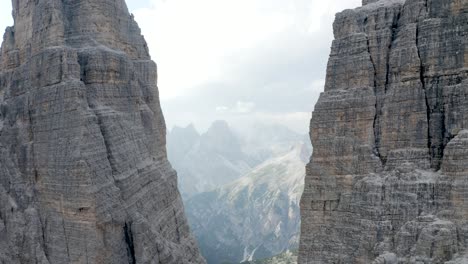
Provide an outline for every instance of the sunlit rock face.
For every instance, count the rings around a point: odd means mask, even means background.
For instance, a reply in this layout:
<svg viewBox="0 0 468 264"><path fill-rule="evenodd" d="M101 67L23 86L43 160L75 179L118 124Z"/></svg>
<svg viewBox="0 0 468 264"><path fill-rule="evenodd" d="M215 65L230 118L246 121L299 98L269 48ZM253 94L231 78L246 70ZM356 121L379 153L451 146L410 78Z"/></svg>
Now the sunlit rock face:
<svg viewBox="0 0 468 264"><path fill-rule="evenodd" d="M0 263L204 263L188 228L177 186L176 174L166 159L165 138L166 131L158 97L156 64L151 61L146 44L135 21L128 11L124 0L14 0L13 5L14 26L6 29L0 55Z"/></svg>
<svg viewBox="0 0 468 264"><path fill-rule="evenodd" d="M468 55L468 2L456 0L395 0L365 1L363 7L338 13L334 25L334 40L328 65L325 91L316 105L310 127L314 151L311 162L307 165L305 187L301 202L302 220L299 263L468 263L465 253L468 248Z"/></svg>

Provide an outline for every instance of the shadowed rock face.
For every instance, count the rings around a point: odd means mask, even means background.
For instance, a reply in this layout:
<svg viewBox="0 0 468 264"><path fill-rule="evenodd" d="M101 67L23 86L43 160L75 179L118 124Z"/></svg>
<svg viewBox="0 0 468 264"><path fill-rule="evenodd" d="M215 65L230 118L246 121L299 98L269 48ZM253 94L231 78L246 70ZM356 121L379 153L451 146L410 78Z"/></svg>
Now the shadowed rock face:
<svg viewBox="0 0 468 264"><path fill-rule="evenodd" d="M392 0L370 1L363 0L363 7L338 13L334 26L334 40L328 65L325 90L316 106L311 123L311 134L314 150L311 162L308 166L304 192L301 202L302 224L299 263L468 263L468 259L464 258L468 248L468 112L468 0Z"/></svg>
<svg viewBox="0 0 468 264"><path fill-rule="evenodd" d="M150 60L146 43L136 23L129 14L124 0L13 0L14 27L7 28L0 53L0 263L204 263L189 230L177 186L176 174L166 159L165 139L166 129L158 98L156 64Z"/></svg>

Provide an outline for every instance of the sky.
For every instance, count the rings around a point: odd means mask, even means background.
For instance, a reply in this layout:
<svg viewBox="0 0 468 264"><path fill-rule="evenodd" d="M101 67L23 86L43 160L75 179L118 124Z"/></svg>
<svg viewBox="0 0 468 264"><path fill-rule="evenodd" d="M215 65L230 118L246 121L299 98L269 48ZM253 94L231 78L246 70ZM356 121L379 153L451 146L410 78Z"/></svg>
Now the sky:
<svg viewBox="0 0 468 264"><path fill-rule="evenodd" d="M158 65L158 83L162 106L168 128L175 126L186 126L192 122L199 131L204 131L215 120L225 120L235 127L241 128L256 122L282 124L300 133L307 133L314 105L323 89L328 56L333 38L332 25L335 13L348 8L354 8L362 5L360 0L155 0L127 0L129 9L134 15L148 44L152 58ZM10 0L1 0L0 5L0 29L12 25Z"/></svg>

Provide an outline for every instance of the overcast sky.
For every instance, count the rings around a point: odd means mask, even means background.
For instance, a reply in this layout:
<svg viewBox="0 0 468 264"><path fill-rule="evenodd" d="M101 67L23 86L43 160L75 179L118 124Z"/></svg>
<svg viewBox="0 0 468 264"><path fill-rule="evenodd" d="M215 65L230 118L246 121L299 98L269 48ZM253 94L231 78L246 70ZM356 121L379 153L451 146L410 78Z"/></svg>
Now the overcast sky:
<svg viewBox="0 0 468 264"><path fill-rule="evenodd" d="M252 122L279 123L303 133L307 131L314 104L323 88L327 61L332 39L332 24L335 13L344 9L358 7L362 0L158 0L127 0L129 9L135 16L148 43L152 57L158 63L160 96L168 128L194 123L198 129L203 131L213 120L222 119L226 120L235 126L248 125ZM11 17L11 0L0 0L0 29L13 24Z"/></svg>

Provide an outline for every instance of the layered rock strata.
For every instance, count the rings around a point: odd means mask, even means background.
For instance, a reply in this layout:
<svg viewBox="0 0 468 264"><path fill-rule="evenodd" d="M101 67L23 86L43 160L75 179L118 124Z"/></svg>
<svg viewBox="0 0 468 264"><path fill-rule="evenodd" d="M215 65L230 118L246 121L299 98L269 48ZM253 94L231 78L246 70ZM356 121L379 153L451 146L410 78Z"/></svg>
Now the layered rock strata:
<svg viewBox="0 0 468 264"><path fill-rule="evenodd" d="M135 21L128 11L124 0L14 0L13 5L14 26L7 28L0 53L0 263L204 263L189 230L177 186L176 174L167 160L165 145L166 129L158 98L156 64L151 61L146 44Z"/></svg>
<svg viewBox="0 0 468 264"><path fill-rule="evenodd" d="M314 150L311 161L308 165L304 192L301 202L302 224L299 263L467 263L468 237L468 54L468 0L363 0L363 7L338 13L334 25L334 39L328 64L325 90L316 106L311 123L311 134Z"/></svg>

